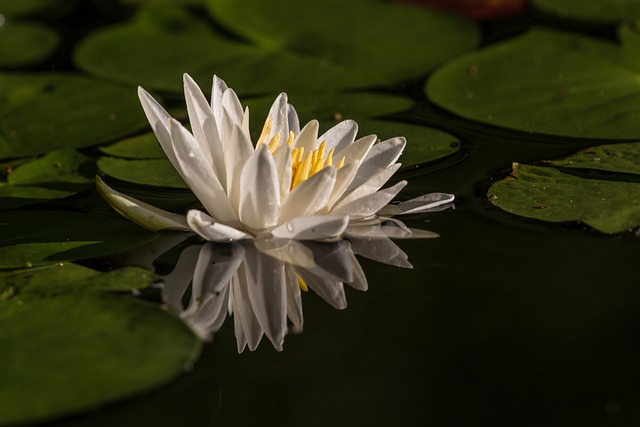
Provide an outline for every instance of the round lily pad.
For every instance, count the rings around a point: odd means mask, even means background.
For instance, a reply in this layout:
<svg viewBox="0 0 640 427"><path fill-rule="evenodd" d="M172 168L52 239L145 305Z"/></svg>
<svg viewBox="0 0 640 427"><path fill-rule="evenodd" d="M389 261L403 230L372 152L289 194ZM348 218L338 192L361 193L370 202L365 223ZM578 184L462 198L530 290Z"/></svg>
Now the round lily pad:
<svg viewBox="0 0 640 427"><path fill-rule="evenodd" d="M100 147L101 152L111 156L132 159L160 159L167 158L152 131L144 134L122 140L107 146Z"/></svg>
<svg viewBox="0 0 640 427"><path fill-rule="evenodd" d="M0 67L5 68L16 68L39 63L53 53L59 44L59 38L56 32L43 25L32 23L8 23L4 25L0 25Z"/></svg>
<svg viewBox="0 0 640 427"><path fill-rule="evenodd" d="M541 29L535 29L522 36L462 57L440 68L426 83L426 93L434 103L462 117L490 124L528 132L587 138L630 139L640 138L640 80L636 49L627 48L577 35Z"/></svg>
<svg viewBox="0 0 640 427"><path fill-rule="evenodd" d="M48 419L95 407L152 389L172 379L190 367L199 354L200 343L191 331L179 319L156 306L133 299L104 295L76 295L23 299L18 296L0 303L0 357L3 362L3 379L0 383L0 418L3 424L25 423Z"/></svg>
<svg viewBox="0 0 640 427"><path fill-rule="evenodd" d="M101 172L112 177L120 180L138 184L172 188L179 188L184 189L188 188L178 173L168 159L132 160L109 157L101 157L98 161L98 166Z"/></svg>
<svg viewBox="0 0 640 427"><path fill-rule="evenodd" d="M338 88L367 86L392 83L421 76L436 66L459 53L470 49L478 43L479 32L476 24L448 15L419 8L381 2L353 2L347 7L339 2L308 2L303 9L296 2L282 1L265 3L249 1L208 3L214 18L226 29L231 29L248 41L240 41L220 32L200 17L194 17L179 8L144 6L134 20L129 23L100 30L83 40L74 53L74 62L81 68L97 75L141 85L149 89L182 92L182 73L187 72L199 81L210 80L214 73L225 79L237 92L246 94L304 91L322 92ZM412 53L405 47L423 42L420 54ZM327 22L331 22L331 31L327 31ZM437 37L439 43L430 43ZM287 19L294 12L294 19ZM394 32L394 27L403 28Z"/></svg>
<svg viewBox="0 0 640 427"><path fill-rule="evenodd" d="M541 165L526 165L514 163L511 175L493 184L488 191L488 198L495 205L506 211L522 216L552 222L580 221L604 233L615 233L625 231L640 226L640 204L636 203L640 195L640 169L637 161L640 157L640 142L624 144L606 145L587 149L563 159L546 162Z"/></svg>
<svg viewBox="0 0 640 427"><path fill-rule="evenodd" d="M618 22L623 20L640 19L640 4L635 0L533 0L532 2L535 7L543 11L561 18L569 18L579 20L595 22Z"/></svg>
<svg viewBox="0 0 640 427"><path fill-rule="evenodd" d="M0 213L0 268L16 268L57 263L63 261L84 259L118 253L130 248L138 246L153 240L157 235L128 221L98 215L51 211L10 211Z"/></svg>
<svg viewBox="0 0 640 427"><path fill-rule="evenodd" d="M0 158L20 157L48 152L61 148L76 148L90 146L124 137L147 125L134 88L94 80L74 74L52 73L28 74L0 74Z"/></svg>

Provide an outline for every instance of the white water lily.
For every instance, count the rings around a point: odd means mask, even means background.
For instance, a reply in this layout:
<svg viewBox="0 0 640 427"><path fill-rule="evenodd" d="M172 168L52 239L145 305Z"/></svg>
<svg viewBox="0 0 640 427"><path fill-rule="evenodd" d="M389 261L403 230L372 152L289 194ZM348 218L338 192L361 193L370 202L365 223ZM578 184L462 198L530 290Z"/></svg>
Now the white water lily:
<svg viewBox="0 0 640 427"><path fill-rule="evenodd" d="M397 161L407 141L401 136L380 142L374 134L355 140L358 127L353 120L345 120L318 137L319 122L312 120L301 129L297 114L284 93L277 97L270 110L260 136L254 145L250 139L248 109L243 109L235 92L214 75L211 103L207 101L197 84L185 73L184 78L185 95L192 133L172 116L141 87L138 92L144 111L163 150L180 175L207 211L190 210L185 217L158 209L112 189L98 178L97 186L104 198L121 214L142 226L154 230L191 230L207 240L220 242L273 236L280 238L304 240L336 240L343 236L347 227L384 221L394 215L439 210L452 203L454 196L446 193L433 193L396 205L388 205L408 182L401 181L385 189L380 189L401 166Z"/></svg>

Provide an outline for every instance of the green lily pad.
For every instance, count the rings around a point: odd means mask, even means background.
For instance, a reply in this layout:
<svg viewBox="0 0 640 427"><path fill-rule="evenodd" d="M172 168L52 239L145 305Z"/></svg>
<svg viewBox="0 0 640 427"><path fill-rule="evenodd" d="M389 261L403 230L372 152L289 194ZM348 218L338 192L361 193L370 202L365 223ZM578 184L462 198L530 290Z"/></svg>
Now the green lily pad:
<svg viewBox="0 0 640 427"><path fill-rule="evenodd" d="M217 30L199 17L192 17L179 8L146 4L134 20L129 23L99 30L82 41L74 52L74 60L78 67L97 75L142 85L147 89L182 92L182 73L186 72L199 81L210 81L214 73L225 79L237 92L245 94L287 92L321 92L340 87L358 87L390 83L418 77L450 58L478 44L478 28L476 24L448 15L419 8L375 2L344 5L337 2L311 2L300 8L296 3L284 1L265 3L244 1L240 2L209 2L213 15L225 28L235 30L242 36L247 35L239 23L250 21L260 34L271 34L279 38L277 42L265 43L262 36L251 37L245 42L233 39ZM423 41L423 51L418 54L408 53L406 46ZM296 10L295 19L282 21L287 10ZM280 27L291 28L286 34L280 34ZM262 24L266 21L273 22L271 27ZM440 43L428 43L437 37ZM325 27L331 21L331 32ZM392 31L395 26L404 31Z"/></svg>
<svg viewBox="0 0 640 427"><path fill-rule="evenodd" d="M13 211L0 213L0 268L16 268L49 264L109 255L144 244L154 239L156 235L128 221L90 214L52 211Z"/></svg>
<svg viewBox="0 0 640 427"><path fill-rule="evenodd" d="M101 152L111 156L132 159L161 159L166 157L153 132L149 132L144 134L122 140L107 146L103 146L99 148Z"/></svg>
<svg viewBox="0 0 640 427"><path fill-rule="evenodd" d="M0 273L0 301L5 301L12 298L28 299L38 297L44 297L49 298L55 295L63 294L111 291L129 291L133 289L140 289L148 286L156 280L155 275L147 270L135 267L129 267L121 268L104 273L72 263L60 263L58 264Z"/></svg>
<svg viewBox="0 0 640 427"><path fill-rule="evenodd" d="M0 383L0 419L4 425L40 421L92 408L155 388L178 376L191 366L199 354L200 343L191 331L176 317L153 305L128 298L102 294L57 296L53 298L24 298L16 297L0 303L0 357L3 362L3 379Z"/></svg>
<svg viewBox="0 0 640 427"><path fill-rule="evenodd" d="M1 210L13 209L35 203L65 197L86 189L93 185L93 163L86 157L72 150L62 149L51 153L40 158L26 163L20 161L18 166L9 173L6 183L0 182L0 194Z"/></svg>
<svg viewBox="0 0 640 427"><path fill-rule="evenodd" d="M98 161L98 166L101 172L117 179L133 183L147 185L172 188L179 188L184 189L188 188L178 173L168 159L135 160L131 160L108 157L101 157Z"/></svg>
<svg viewBox="0 0 640 427"><path fill-rule="evenodd" d="M0 158L20 157L48 152L61 148L75 148L91 146L124 137L147 125L134 88L97 81L76 75L57 73L43 73L30 75L0 74Z"/></svg>
<svg viewBox="0 0 640 427"><path fill-rule="evenodd" d="M640 226L640 204L636 203L640 195L640 143L606 145L587 149L564 159L544 162L550 166L533 166L514 163L511 175L504 179L493 184L488 191L488 198L495 205L506 211L522 216L553 222L580 221L604 233L617 233Z"/></svg>
<svg viewBox="0 0 640 427"><path fill-rule="evenodd" d="M636 19L640 19L640 4L635 0L533 0L532 2L535 7L550 14L563 18L567 18L595 22L618 22L623 20Z"/></svg>
<svg viewBox="0 0 640 427"><path fill-rule="evenodd" d="M39 63L53 53L59 44L59 37L54 31L40 24L28 23L13 23L0 26L0 67L5 68L15 68Z"/></svg>
<svg viewBox="0 0 640 427"><path fill-rule="evenodd" d="M627 139L640 139L640 71L635 44L628 46L629 34L623 38L624 46L620 47L610 43L590 39L582 36L541 29L535 29L522 36L462 57L440 68L426 84L426 92L429 98L438 105L462 117L490 124L529 132L588 138Z"/></svg>
<svg viewBox="0 0 640 427"><path fill-rule="evenodd" d="M14 0L0 0L0 10L4 16L11 17L21 18L41 16L58 16L71 10L74 6L75 0L22 0L18 1Z"/></svg>

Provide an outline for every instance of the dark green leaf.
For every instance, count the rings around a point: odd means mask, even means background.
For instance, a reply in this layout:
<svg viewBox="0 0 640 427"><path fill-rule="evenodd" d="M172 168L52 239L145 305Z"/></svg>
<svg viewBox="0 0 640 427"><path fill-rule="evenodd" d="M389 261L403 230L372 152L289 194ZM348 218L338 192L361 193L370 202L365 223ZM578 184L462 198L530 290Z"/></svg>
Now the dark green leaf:
<svg viewBox="0 0 640 427"><path fill-rule="evenodd" d="M105 174L118 179L138 184L174 188L188 188L182 179L168 159L134 160L130 160L107 157L101 157L98 162L99 169Z"/></svg>
<svg viewBox="0 0 640 427"><path fill-rule="evenodd" d="M635 0L533 0L533 6L553 15L563 18L568 18L580 20L600 22L616 22L624 20L636 19L640 19L640 4Z"/></svg>
<svg viewBox="0 0 640 427"><path fill-rule="evenodd" d="M35 64L47 58L57 47L59 43L59 39L56 33L47 27L38 24L28 23L16 23L12 24L0 25L0 67L5 68L15 68Z"/></svg>

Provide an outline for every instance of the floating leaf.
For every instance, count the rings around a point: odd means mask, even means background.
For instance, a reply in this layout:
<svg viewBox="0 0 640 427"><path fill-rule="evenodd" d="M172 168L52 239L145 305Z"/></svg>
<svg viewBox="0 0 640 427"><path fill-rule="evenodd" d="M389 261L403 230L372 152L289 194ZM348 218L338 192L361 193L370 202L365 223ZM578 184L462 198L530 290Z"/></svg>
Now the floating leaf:
<svg viewBox="0 0 640 427"><path fill-rule="evenodd" d="M640 143L606 145L587 149L561 160L546 162L552 166L533 166L514 163L512 172L510 176L493 184L488 191L488 196L492 203L504 210L521 216L553 222L580 221L604 233L616 233L640 226L640 205L637 201L640 197L640 165L637 161L640 157Z"/></svg>
<svg viewBox="0 0 640 427"><path fill-rule="evenodd" d="M14 0L0 0L0 10L4 16L24 18L27 17L46 16L50 17L53 15L58 16L71 10L75 2L72 0L22 0L18 1Z"/></svg>
<svg viewBox="0 0 640 427"><path fill-rule="evenodd" d="M99 169L105 174L123 181L139 184L173 188L188 188L178 173L168 159L134 160L121 159L109 157L101 157L98 162Z"/></svg>
<svg viewBox="0 0 640 427"><path fill-rule="evenodd" d="M156 235L128 221L90 214L50 211L13 211L0 213L0 268L16 268L49 264L63 261L84 259L117 253L146 243L154 239Z"/></svg>
<svg viewBox="0 0 640 427"><path fill-rule="evenodd" d="M106 83L71 74L51 73L30 75L0 74L0 158L18 157L44 153L60 148L73 148L86 147L121 138L141 128L147 124L139 104L134 88Z"/></svg>
<svg viewBox="0 0 640 427"><path fill-rule="evenodd" d="M13 209L42 201L66 197L93 186L93 165L89 159L73 150L63 149L51 153L43 157L26 163L19 161L19 165L8 174L6 183L0 182L0 209Z"/></svg>
<svg viewBox="0 0 640 427"><path fill-rule="evenodd" d="M54 295L63 294L109 291L127 291L147 287L155 280L155 276L147 270L135 267L127 267L114 270L104 273L72 263L60 263L58 264L0 273L0 301L18 297L22 300L37 297L50 297Z"/></svg>
<svg viewBox="0 0 640 427"><path fill-rule="evenodd" d="M0 304L0 357L3 362L3 379L0 383L0 418L3 424L11 424L38 421L96 407L103 404L152 389L174 378L191 365L199 353L200 345L193 333L177 318L153 305L132 299L107 295L76 295L22 299L19 295Z"/></svg>
<svg viewBox="0 0 640 427"><path fill-rule="evenodd" d="M5 68L15 68L35 64L42 61L52 54L59 44L59 39L56 33L52 30L42 25L31 23L14 23L10 24L0 25L0 67Z"/></svg>
<svg viewBox="0 0 640 427"><path fill-rule="evenodd" d="M155 136L152 132L145 133L145 134L122 140L108 146L100 147L100 151L111 156L133 159L162 159L166 157Z"/></svg>
<svg viewBox="0 0 640 427"><path fill-rule="evenodd" d="M637 49L622 47L576 35L547 30L536 29L522 36L462 57L440 68L427 83L426 92L429 98L438 105L465 118L524 131L587 138L634 139L640 137L640 71Z"/></svg>
<svg viewBox="0 0 640 427"><path fill-rule="evenodd" d="M371 1L350 3L347 8L342 2L313 1L300 8L296 2L283 0L266 3L256 1L228 2L208 2L213 15L224 26L251 40L245 43L218 32L199 17L191 17L180 9L145 4L136 18L129 23L99 30L82 41L74 53L74 62L81 68L97 75L137 84L153 89L182 92L181 74L185 72L202 81L217 73L240 93L307 92L322 92L341 87L359 87L391 83L418 77L448 59L475 46L478 41L478 28L476 24L448 15L424 9ZM424 41L421 54L408 53L406 46ZM331 22L331 31L327 31L327 22ZM437 37L440 43L428 43ZM382 21L385 25L371 25Z"/></svg>
<svg viewBox="0 0 640 427"><path fill-rule="evenodd" d="M618 22L624 20L640 19L640 4L635 0L532 0L534 7L553 15L563 18L568 18L596 22Z"/></svg>

